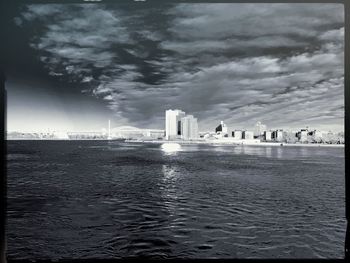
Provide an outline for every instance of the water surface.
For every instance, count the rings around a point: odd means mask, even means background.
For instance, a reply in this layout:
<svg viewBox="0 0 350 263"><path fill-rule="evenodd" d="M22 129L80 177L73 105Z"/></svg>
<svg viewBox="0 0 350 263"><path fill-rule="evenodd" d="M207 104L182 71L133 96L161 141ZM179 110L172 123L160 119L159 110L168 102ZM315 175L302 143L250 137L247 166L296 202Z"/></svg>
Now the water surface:
<svg viewBox="0 0 350 263"><path fill-rule="evenodd" d="M343 258L345 231L345 195L344 148L310 147L213 146L207 145L182 145L178 150L156 144L121 143L104 141L8 141L8 218L7 231L9 259L116 258L130 256L144 256L162 258Z"/></svg>

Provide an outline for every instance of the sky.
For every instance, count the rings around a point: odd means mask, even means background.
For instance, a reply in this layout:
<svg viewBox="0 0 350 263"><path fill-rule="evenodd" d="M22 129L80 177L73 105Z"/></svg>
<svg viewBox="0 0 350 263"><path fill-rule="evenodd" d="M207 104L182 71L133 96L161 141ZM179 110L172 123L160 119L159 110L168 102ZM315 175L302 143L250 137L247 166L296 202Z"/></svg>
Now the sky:
<svg viewBox="0 0 350 263"><path fill-rule="evenodd" d="M342 4L187 4L154 4L138 2L130 4L64 4L24 5L15 7L7 12L6 66L8 99L7 106L7 130L27 131L56 130L84 131L105 129L110 118L113 127L129 125L144 128L164 129L165 109L180 109L198 118L200 131L212 131L223 120L230 129L253 129L255 122L260 121L270 128L298 129L307 127L324 130L344 131L344 9Z"/></svg>

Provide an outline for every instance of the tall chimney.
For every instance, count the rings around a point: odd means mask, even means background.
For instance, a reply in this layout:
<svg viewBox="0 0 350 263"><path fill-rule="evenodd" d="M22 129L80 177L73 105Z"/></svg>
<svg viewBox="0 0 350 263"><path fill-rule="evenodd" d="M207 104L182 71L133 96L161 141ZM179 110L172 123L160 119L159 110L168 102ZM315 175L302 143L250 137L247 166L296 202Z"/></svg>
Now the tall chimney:
<svg viewBox="0 0 350 263"><path fill-rule="evenodd" d="M110 139L111 138L110 133L110 120L108 120L108 139Z"/></svg>

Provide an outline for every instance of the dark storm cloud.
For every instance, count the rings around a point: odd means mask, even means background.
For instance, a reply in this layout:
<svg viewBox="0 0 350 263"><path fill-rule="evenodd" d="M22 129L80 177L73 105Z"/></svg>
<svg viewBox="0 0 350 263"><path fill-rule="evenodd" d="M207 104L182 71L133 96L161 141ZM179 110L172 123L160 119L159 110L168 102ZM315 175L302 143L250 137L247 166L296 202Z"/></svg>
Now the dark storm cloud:
<svg viewBox="0 0 350 263"><path fill-rule="evenodd" d="M221 118L234 127L250 127L256 120L261 120L274 127L280 126L321 125L329 127L343 125L343 83L344 67L343 63L344 17L342 5L334 4L315 5L307 4L182 4L174 6L127 8L123 6L82 5L30 5L14 22L19 26L28 26L36 20L46 21L41 34L34 36L31 46L41 53L40 59L48 69L48 74L62 78L62 81L74 80L85 86L84 90L104 100L114 112L120 123L128 123L138 126L163 127L164 111L169 108L180 108L198 117L201 129L211 129Z"/></svg>

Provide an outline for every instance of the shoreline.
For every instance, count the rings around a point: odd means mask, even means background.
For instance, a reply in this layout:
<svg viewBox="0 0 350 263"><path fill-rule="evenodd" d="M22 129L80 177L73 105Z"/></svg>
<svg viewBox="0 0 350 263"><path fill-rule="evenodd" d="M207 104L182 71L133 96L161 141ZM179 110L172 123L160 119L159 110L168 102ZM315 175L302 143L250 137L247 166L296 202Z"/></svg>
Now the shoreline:
<svg viewBox="0 0 350 263"><path fill-rule="evenodd" d="M328 144L306 143L290 143L268 142L259 142L256 140L251 140L243 141L245 140L233 141L224 141L220 140L216 141L188 141L174 140L170 141L160 140L136 140L132 139L128 140L118 140L110 139L112 140L104 139L78 139L80 140L72 139L48 139L20 138L14 139L6 139L6 141L101 141L114 142L137 143L148 143L155 144L174 143L182 145L198 145L200 144L216 146L260 146L265 147L269 146L274 147L329 147L344 148L346 144Z"/></svg>
<svg viewBox="0 0 350 263"><path fill-rule="evenodd" d="M300 143L290 143L268 142L244 142L238 143L240 142L235 142L229 141L231 142L213 141L178 141L174 140L170 141L151 141L143 140L145 141L135 140L127 140L124 142L133 143L148 143L161 144L165 143L185 145L197 145L202 144L216 146L260 146L265 147L269 146L276 147L311 147L333 147L342 148L346 145L344 144L314 144L310 143L306 144Z"/></svg>

